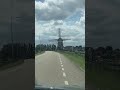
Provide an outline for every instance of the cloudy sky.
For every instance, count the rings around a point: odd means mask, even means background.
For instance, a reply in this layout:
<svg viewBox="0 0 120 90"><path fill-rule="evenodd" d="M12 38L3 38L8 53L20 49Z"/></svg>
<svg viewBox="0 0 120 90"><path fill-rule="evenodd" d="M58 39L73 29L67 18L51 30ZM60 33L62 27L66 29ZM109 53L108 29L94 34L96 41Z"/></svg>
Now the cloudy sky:
<svg viewBox="0 0 120 90"><path fill-rule="evenodd" d="M80 45L84 46L85 44L85 1L83 0L36 0L35 3L35 43L38 44L39 42L39 35L40 37L40 42L43 43L47 44L48 43L56 44L56 42L50 42L50 40L59 38L58 37L58 28L60 28L62 33L62 38L68 39L72 39L64 42L65 47L67 45Z"/></svg>

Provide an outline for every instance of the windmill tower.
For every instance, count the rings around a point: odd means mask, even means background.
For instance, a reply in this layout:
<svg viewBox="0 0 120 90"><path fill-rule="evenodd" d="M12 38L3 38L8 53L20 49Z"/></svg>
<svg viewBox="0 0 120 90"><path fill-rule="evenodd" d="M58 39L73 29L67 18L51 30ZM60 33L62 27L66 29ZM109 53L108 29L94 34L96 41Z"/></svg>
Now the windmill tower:
<svg viewBox="0 0 120 90"><path fill-rule="evenodd" d="M61 34L61 29L59 27L58 32L58 39L53 39L48 41L57 41L57 50L63 50L64 44L63 46L63 41L69 40L71 39L62 39Z"/></svg>
<svg viewBox="0 0 120 90"><path fill-rule="evenodd" d="M61 31L59 27L58 32L59 37L57 41L58 41L57 45L57 49L60 50L64 49L63 48L63 39L61 37Z"/></svg>

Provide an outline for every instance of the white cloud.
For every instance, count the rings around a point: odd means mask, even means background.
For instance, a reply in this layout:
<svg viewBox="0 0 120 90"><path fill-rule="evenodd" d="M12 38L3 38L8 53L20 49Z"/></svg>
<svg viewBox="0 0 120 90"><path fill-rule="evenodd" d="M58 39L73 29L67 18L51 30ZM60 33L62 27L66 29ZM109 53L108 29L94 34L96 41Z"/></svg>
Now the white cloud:
<svg viewBox="0 0 120 90"><path fill-rule="evenodd" d="M44 43L50 43L49 40L56 39L58 38L58 28L60 28L62 32L62 38L68 39L72 39L67 41L66 42L65 40L64 45L83 45L84 47L85 41L85 17L84 4L84 0L53 0L55 1L50 0L46 0L44 3L40 2L34 2L37 4L35 5L36 11L36 18L35 27L36 43L37 43L39 39L38 37L40 34L41 42ZM54 44L56 43L55 41Z"/></svg>
<svg viewBox="0 0 120 90"><path fill-rule="evenodd" d="M35 13L36 11L35 15L36 13L36 18L39 20L59 20L63 19L62 20L69 16L70 15L75 11L80 8L82 8L83 10L84 6L84 0L53 0L55 1L51 0L46 0L44 3L40 2L35 2Z"/></svg>

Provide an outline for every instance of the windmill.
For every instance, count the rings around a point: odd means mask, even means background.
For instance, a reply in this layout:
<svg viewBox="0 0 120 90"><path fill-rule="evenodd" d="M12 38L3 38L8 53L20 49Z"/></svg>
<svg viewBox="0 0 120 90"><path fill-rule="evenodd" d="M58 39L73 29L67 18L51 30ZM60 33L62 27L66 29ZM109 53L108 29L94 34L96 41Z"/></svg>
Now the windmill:
<svg viewBox="0 0 120 90"><path fill-rule="evenodd" d="M61 34L61 29L59 27L58 32L58 39L53 39L48 41L57 41L57 49L59 50L63 50L64 45L63 47L63 41L69 40L71 39L62 39Z"/></svg>

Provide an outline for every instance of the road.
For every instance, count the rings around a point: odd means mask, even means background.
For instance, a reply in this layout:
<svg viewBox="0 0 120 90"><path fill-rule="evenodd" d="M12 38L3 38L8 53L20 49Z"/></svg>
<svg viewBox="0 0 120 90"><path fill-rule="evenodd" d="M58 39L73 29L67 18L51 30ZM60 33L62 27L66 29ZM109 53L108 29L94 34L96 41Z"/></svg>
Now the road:
<svg viewBox="0 0 120 90"><path fill-rule="evenodd" d="M34 85L35 71L34 73L35 69L35 66L34 59L28 59L24 61L25 62L21 64L7 69L2 71L0 71L0 90L34 90Z"/></svg>
<svg viewBox="0 0 120 90"><path fill-rule="evenodd" d="M79 69L67 58L61 54L56 52L50 51L46 51L46 52L40 55L37 55L35 58L35 81L36 85L45 85L50 87L54 86L53 87L59 86L63 87L61 86L71 86L76 85L82 88L85 88L85 72Z"/></svg>

